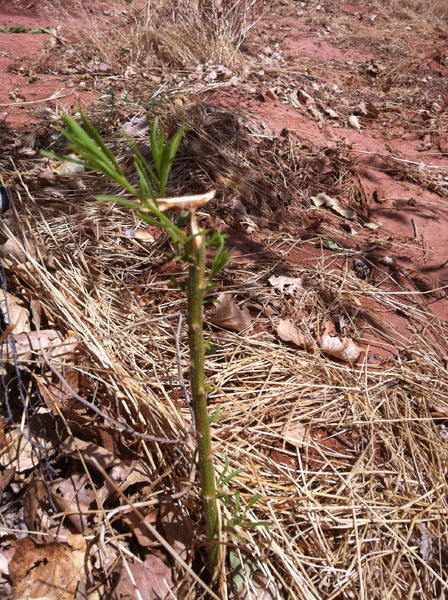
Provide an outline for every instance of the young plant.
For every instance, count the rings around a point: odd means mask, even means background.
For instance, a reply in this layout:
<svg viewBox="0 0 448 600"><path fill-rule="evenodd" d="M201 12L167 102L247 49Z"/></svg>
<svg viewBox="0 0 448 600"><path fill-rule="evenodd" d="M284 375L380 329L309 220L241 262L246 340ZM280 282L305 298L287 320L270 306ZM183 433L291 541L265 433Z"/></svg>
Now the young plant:
<svg viewBox="0 0 448 600"><path fill-rule="evenodd" d="M188 307L188 335L190 354L190 379L192 406L195 422L201 499L207 539L207 553L209 574L212 579L217 573L219 554L220 523L218 509L210 431L210 420L208 414L204 371L205 347L203 332L203 311L204 295L213 285L212 281L228 262L229 252L224 243L225 236L218 232L209 232L199 227L195 211L214 197L214 191L200 195L175 198L165 198L167 180L183 134L183 128L179 129L170 140L165 140L165 135L156 118L150 131L150 144L154 167L149 164L133 142L127 139L134 152L134 163L138 176L138 182L136 186L129 182L113 154L107 147L99 134L85 116L81 113L83 127L67 114L63 118L65 128L63 132L71 151L80 158L61 156L45 152L45 156L76 163L104 174L111 181L117 184L132 199L118 195L97 195L97 200L120 203L132 209L141 220L149 224L167 230L178 255L189 267L187 283ZM213 263L207 278L205 274L205 254L208 247L216 247ZM181 212L182 216L176 225L165 213L172 210ZM186 218L186 231L181 227Z"/></svg>

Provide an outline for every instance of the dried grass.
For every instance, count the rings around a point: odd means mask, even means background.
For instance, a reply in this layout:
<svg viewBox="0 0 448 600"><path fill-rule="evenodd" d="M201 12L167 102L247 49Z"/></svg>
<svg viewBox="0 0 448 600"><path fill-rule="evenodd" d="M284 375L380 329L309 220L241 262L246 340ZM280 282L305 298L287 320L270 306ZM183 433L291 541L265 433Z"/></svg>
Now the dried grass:
<svg viewBox="0 0 448 600"><path fill-rule="evenodd" d="M448 7L445 0L402 0L399 4L404 7L411 9L411 10L421 14L429 14L439 16L448 16Z"/></svg>
<svg viewBox="0 0 448 600"><path fill-rule="evenodd" d="M329 257L308 268L289 263L288 252L298 241L287 233L274 231L264 238L264 253L243 264L237 259L224 273L223 288L251 302L258 312L257 328L240 335L209 329L217 351L207 358L207 375L211 385L210 412L221 404L219 424L213 426L213 440L219 473L227 456L232 469L244 469L226 491L241 490L244 503L256 492L263 494L248 518L272 521L272 527L239 531L238 547L257 560L268 581L274 582L278 598L317 600L445 597L447 589L446 559L448 548L446 473L448 446L442 434L448 408L447 377L442 347L446 347L447 329L427 312L424 295L397 290L386 277L382 284L360 280ZM180 492L190 475L192 452L190 411L183 401L178 368L186 374L188 365L186 333L183 328L176 353L177 314L185 312L185 303L161 268L166 241L163 237L153 245L127 237L124 232L141 226L127 210L93 203L90 196L105 185L98 177L86 176L87 192L67 192L65 198L48 202L48 193L22 179L15 201L17 218L2 222L2 233L13 227L31 241L48 247L54 254L53 269L32 258L15 269L14 279L44 306L47 318L65 331L74 331L83 344L75 367L86 379L85 395L96 391L96 403L112 415L125 414L130 424L151 434L182 439L176 446L143 442L138 450L154 484L143 500L154 507L160 496ZM222 182L227 182L227 169L238 157L255 176L277 162L276 152L266 153L257 170L257 154L229 114L206 111L189 115L197 126L187 139L175 172L177 184L189 182L193 165L206 184L222 168ZM379 368L366 362L351 366L280 343L275 334L276 321L286 314L300 322L309 314L309 327L321 328L326 319L344 317L350 336L361 341L373 333L399 349L399 357ZM279 267L290 274L305 277L304 293L295 298L279 296L266 282ZM414 332L412 346L388 325L387 314L404 311ZM184 512L199 521L196 491L192 490L175 501ZM296 448L285 440L284 429L288 423L304 433L304 442ZM113 508L102 515L106 543L114 544ZM215 220L231 212L229 184L226 197L213 208ZM368 297L376 301L377 311L359 311L359 300ZM187 575L190 599L201 597L200 587ZM384 310L383 326L375 330L370 318ZM213 120L215 147L201 120ZM279 313L263 310L275 299ZM221 597L227 597L229 580L221 586ZM281 260L272 250L287 248ZM94 235L92 220L103 233ZM231 545L235 541L225 536L223 541ZM122 439L135 448L135 440Z"/></svg>
<svg viewBox="0 0 448 600"><path fill-rule="evenodd" d="M238 72L243 66L243 60L239 49L250 26L248 18L254 2L242 0L232 3L215 4L204 19L196 5L189 0L169 0L161 2L136 3L128 6L125 15L113 3L105 16L89 2L76 0L67 8L63 2L46 2L46 10L50 13L65 16L66 23L61 34L68 41L69 49L67 54L65 45L60 57L69 64L75 64L89 72L95 72L99 64L107 64L112 72L121 76L146 79L164 67L164 77L170 70L183 74L204 63L229 67ZM80 40L80 26L84 34ZM89 38L89 43L85 44L85 37Z"/></svg>

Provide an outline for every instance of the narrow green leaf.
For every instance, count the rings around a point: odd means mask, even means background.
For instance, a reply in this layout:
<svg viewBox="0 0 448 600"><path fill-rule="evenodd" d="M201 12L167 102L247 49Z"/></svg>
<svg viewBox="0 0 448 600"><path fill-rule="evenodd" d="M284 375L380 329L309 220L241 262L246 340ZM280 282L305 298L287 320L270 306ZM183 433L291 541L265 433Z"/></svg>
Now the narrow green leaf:
<svg viewBox="0 0 448 600"><path fill-rule="evenodd" d="M222 404L219 404L213 414L210 418L210 424L214 424L218 422L219 418L220 411L222 406Z"/></svg>
<svg viewBox="0 0 448 600"><path fill-rule="evenodd" d="M108 195L98 195L95 196L98 201L115 202L131 208L136 211L137 211L141 208L139 203L123 198L118 196Z"/></svg>
<svg viewBox="0 0 448 600"><path fill-rule="evenodd" d="M249 502L244 511L242 516L244 517L247 513L258 500L262 497L261 494L257 493L258 494L255 494Z"/></svg>
<svg viewBox="0 0 448 600"><path fill-rule="evenodd" d="M81 126L69 115L64 115L62 118L64 125L67 127L68 131L62 130L65 137L70 141L75 144L81 149L87 149L91 152L96 155L102 160L107 159L101 151Z"/></svg>
<svg viewBox="0 0 448 600"><path fill-rule="evenodd" d="M140 161L150 176L153 182L153 184L159 187L159 183L158 179L153 170L149 164L143 156L134 142L130 138L130 137L124 134L129 144Z"/></svg>
<svg viewBox="0 0 448 600"><path fill-rule="evenodd" d="M169 156L170 160L173 161L177 152L182 138L185 130L185 126L182 126L172 137L169 144L169 151L170 149Z"/></svg>
<svg viewBox="0 0 448 600"><path fill-rule="evenodd" d="M237 469L224 478L224 479L222 482L220 487L224 487L229 481L243 472L243 469Z"/></svg>
<svg viewBox="0 0 448 600"><path fill-rule="evenodd" d="M222 472L219 478L217 483L217 487L220 488L222 487L222 482L224 479L227 473L229 466L229 461L228 456L225 456L224 467Z"/></svg>
<svg viewBox="0 0 448 600"><path fill-rule="evenodd" d="M108 147L107 147L99 133L85 116L81 110L81 117L85 128L96 143L114 166L116 170L120 175L125 176L119 165L115 157Z"/></svg>

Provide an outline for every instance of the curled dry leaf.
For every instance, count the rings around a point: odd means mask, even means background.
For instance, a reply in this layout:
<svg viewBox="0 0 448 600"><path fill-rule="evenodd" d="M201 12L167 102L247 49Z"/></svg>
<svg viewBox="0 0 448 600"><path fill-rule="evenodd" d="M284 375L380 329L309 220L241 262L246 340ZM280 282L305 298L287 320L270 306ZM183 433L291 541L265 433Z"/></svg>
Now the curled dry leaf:
<svg viewBox="0 0 448 600"><path fill-rule="evenodd" d="M330 336L328 333L324 333L321 337L320 344L320 348L323 352L346 362L356 362L362 350L359 346L357 346L353 340L349 338L342 338Z"/></svg>
<svg viewBox="0 0 448 600"><path fill-rule="evenodd" d="M64 340L61 334L54 330L41 330L28 333L13 334L16 354L7 340L1 347L2 355L5 360L17 360L20 362L25 362L39 357L41 353L41 347L46 352L52 351L51 356L57 356L66 360L73 358L75 349L79 343L75 337L71 336Z"/></svg>
<svg viewBox="0 0 448 600"><path fill-rule="evenodd" d="M337 119L339 115L338 114L337 112L330 108L327 108L325 111L331 119L332 118Z"/></svg>
<svg viewBox="0 0 448 600"><path fill-rule="evenodd" d="M382 223L380 222L376 223L370 222L368 222L363 224L363 227L373 230L376 230L381 227Z"/></svg>
<svg viewBox="0 0 448 600"><path fill-rule="evenodd" d="M41 457L47 458L56 452L49 440L39 437L34 437L26 426L22 432L18 429L13 429L5 435L5 447L0 455L0 465L5 468L12 469L20 473L31 469L39 464Z"/></svg>
<svg viewBox="0 0 448 600"><path fill-rule="evenodd" d="M215 313L211 319L211 322L216 325L223 328L233 330L239 332L245 329L251 325L252 319L248 309L244 307L239 307L235 302L231 294L221 293L217 300L218 302Z"/></svg>
<svg viewBox="0 0 448 600"><path fill-rule="evenodd" d="M340 215L344 217L349 219L353 219L356 215L355 211L348 209L344 208L337 199L331 197L324 193L320 193L316 196L310 198L317 207L325 206L333 210Z"/></svg>
<svg viewBox="0 0 448 600"><path fill-rule="evenodd" d="M293 295L301 290L303 281L301 277L295 278L283 276L272 276L268 281L274 288L278 289L281 293L285 293L287 295Z"/></svg>
<svg viewBox="0 0 448 600"><path fill-rule="evenodd" d="M175 597L172 593L173 583L172 571L161 559L153 555L149 555L143 563L128 563L128 569L130 570L135 583L135 587L130 577L127 569L122 565L121 577L117 586L111 596L111 600L134 600L137 596L134 590L136 588L140 594L141 600L164 600Z"/></svg>
<svg viewBox="0 0 448 600"><path fill-rule="evenodd" d="M160 211L165 212L172 210L181 211L193 211L205 205L215 197L216 190L212 190L203 194L180 197L165 198L161 198L157 200L158 207ZM140 208L141 212L144 213L149 212L148 209Z"/></svg>
<svg viewBox="0 0 448 600"><path fill-rule="evenodd" d="M54 171L61 176L69 176L78 174L82 173L86 170L83 165L69 161L64 161L55 167ZM70 154L69 157L73 159L79 159L75 154Z"/></svg>
<svg viewBox="0 0 448 600"><path fill-rule="evenodd" d="M164 532L166 541L171 545L184 560L187 560L190 551L193 545L193 539L194 539L192 522L189 516L183 513L177 505L173 502L162 503L159 513L159 517L162 528Z"/></svg>
<svg viewBox="0 0 448 600"><path fill-rule="evenodd" d="M16 334L28 333L31 331L30 324L30 311L24 307L22 301L14 295L7 292L6 295L6 300L3 294L0 300L0 308L5 322L10 323L15 325L13 332Z"/></svg>
<svg viewBox="0 0 448 600"><path fill-rule="evenodd" d="M300 347L307 349L312 349L317 346L313 341L308 339L301 333L294 326L289 319L282 319L279 324L277 328L277 334L282 340L286 342L290 342Z"/></svg>
<svg viewBox="0 0 448 600"><path fill-rule="evenodd" d="M148 231L146 229L144 230L140 230L135 232L134 239L151 243L153 243L155 240L154 236Z"/></svg>
<svg viewBox="0 0 448 600"><path fill-rule="evenodd" d="M282 435L285 440L293 445L297 447L304 445L306 442L308 434L308 430L306 426L301 423L302 422L293 421L294 413L288 415L288 419L282 431Z"/></svg>
<svg viewBox="0 0 448 600"><path fill-rule="evenodd" d="M351 115L350 117L349 115L348 122L350 127L359 131L361 130L361 127L358 119L355 115Z"/></svg>
<svg viewBox="0 0 448 600"><path fill-rule="evenodd" d="M71 536L78 543L70 546L65 544L53 543L36 545L29 537L24 538L17 547L9 566L10 576L13 583L13 593L12 600L27 600L33 598L44 598L48 600L74 600L79 581L83 579L83 571L85 551L85 543L81 536Z"/></svg>

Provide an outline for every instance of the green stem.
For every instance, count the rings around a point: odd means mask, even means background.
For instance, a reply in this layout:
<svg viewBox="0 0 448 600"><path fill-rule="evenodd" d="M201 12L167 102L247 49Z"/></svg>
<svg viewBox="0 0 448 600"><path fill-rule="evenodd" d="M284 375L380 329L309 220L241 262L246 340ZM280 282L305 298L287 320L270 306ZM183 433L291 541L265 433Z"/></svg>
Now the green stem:
<svg viewBox="0 0 448 600"><path fill-rule="evenodd" d="M208 546L208 565L210 577L213 578L218 564L218 551L219 521L215 482L215 476L211 445L210 425L207 407L204 367L205 355L203 332L203 298L205 286L204 276L205 262L205 241L203 235L197 232L194 215L191 215L189 235L197 234L188 244L187 252L190 262L188 285L188 325L190 356L190 376L192 405L195 419L201 496Z"/></svg>

